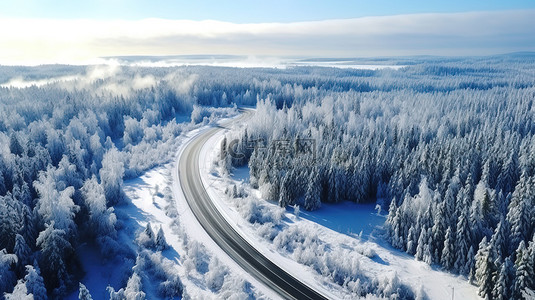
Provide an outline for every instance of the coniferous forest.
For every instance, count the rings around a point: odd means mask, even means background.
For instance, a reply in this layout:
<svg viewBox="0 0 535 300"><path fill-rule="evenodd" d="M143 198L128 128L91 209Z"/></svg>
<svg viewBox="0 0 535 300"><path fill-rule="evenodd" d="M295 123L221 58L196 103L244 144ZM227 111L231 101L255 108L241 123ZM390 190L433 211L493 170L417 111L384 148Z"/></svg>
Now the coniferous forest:
<svg viewBox="0 0 535 300"><path fill-rule="evenodd" d="M398 70L337 74L338 79L328 84L318 77L310 88L302 84L284 85L284 95L272 95L258 102L256 115L238 137L237 152L247 156L224 159L228 166L248 163L252 184L260 188L265 198L284 206L297 204L308 210L320 209L322 202L376 202L389 212L384 226L387 238L393 246L429 264L438 265L451 272L467 276L468 280L479 287L479 295L487 299L522 299L526 290L535 289L535 106L535 75L532 58L506 60L477 60L416 65ZM302 142L313 141L313 151L303 149Z"/></svg>
<svg viewBox="0 0 535 300"><path fill-rule="evenodd" d="M77 287L83 273L77 250L81 243L94 243L105 255L137 257L116 240L120 226L113 208L124 201L123 181L173 158L176 150L175 139L183 132L216 119L241 106L256 107L255 115L240 132L233 133L238 143L224 143L222 162L227 169L248 164L251 184L261 190L263 197L284 207L296 204L307 210L321 209L322 203L357 202L376 202L389 212L383 229L387 240L395 247L425 262L466 277L479 288L479 295L488 299L520 299L535 289L535 56L518 54L477 58L412 58L376 60L372 62L404 66L398 69L363 70L314 67L262 68L233 68L194 66L174 67L90 67L70 66L0 67L0 253L0 294L15 292L22 282L35 299L60 298ZM182 294L178 278L163 293L172 297ZM41 83L15 87L7 85L14 77ZM244 153L234 157L228 153Z"/></svg>

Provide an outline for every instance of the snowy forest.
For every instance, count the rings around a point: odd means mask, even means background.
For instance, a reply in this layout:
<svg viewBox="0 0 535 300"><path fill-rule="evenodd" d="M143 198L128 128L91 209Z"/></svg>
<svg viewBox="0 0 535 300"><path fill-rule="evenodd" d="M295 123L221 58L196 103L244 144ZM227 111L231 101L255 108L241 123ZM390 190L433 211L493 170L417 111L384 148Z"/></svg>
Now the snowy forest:
<svg viewBox="0 0 535 300"><path fill-rule="evenodd" d="M270 95L257 103L255 116L239 134L226 139L222 146L222 163L227 167L249 164L251 183L260 189L265 199L278 202L280 206L298 205L308 210L320 209L322 202L376 202L389 211L385 227L387 238L392 245L431 265L438 265L451 272L467 276L468 280L479 287L479 295L486 299L522 299L535 289L535 127L534 119L535 77L533 57L510 59L466 60L414 65L397 71L388 70L359 72L338 71L334 81L318 75L311 86L299 81L281 86L283 93ZM304 148L302 144L309 141L312 147ZM230 139L239 139L235 144L230 143Z"/></svg>
<svg viewBox="0 0 535 300"><path fill-rule="evenodd" d="M281 206L298 205L307 210L321 209L322 202L376 202L388 211L384 233L392 245L426 262L465 276L479 288L480 296L489 299L523 299L535 288L535 57L530 55L508 55L482 58L417 58L370 60L373 64L399 64L403 68L367 70L318 67L258 68L237 68L192 66L170 67L100 66L72 66L0 67L0 295L13 300L32 292L34 299L61 298L76 289L85 290L79 282L84 272L77 249L83 243L93 243L106 255L127 257L141 267L155 262L151 254L139 255L116 240L121 226L113 208L125 201L122 182L173 158L176 150L175 138L183 132L236 112L239 106L256 107L255 117L249 120L243 130L228 137L222 147L222 164L229 170L236 166L249 165L251 183L260 189L265 199L278 202ZM181 279L163 269L161 277L161 298L171 298L182 295ZM110 297L117 299L141 297L138 271L131 271L125 287L117 291L110 289ZM157 250L165 246L161 232L155 233L148 226L139 247ZM312 146L303 151L302 140Z"/></svg>

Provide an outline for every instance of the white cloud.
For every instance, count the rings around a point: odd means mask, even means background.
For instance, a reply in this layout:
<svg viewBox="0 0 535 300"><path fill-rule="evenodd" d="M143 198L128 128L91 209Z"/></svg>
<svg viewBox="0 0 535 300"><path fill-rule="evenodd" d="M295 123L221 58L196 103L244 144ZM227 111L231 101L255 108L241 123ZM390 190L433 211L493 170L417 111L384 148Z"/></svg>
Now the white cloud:
<svg viewBox="0 0 535 300"><path fill-rule="evenodd" d="M291 23L234 24L229 22L148 19L136 21L9 19L0 20L0 64L62 63L95 63L97 57L125 55L231 54L254 55L344 56L349 57L383 55L481 55L513 51L535 50L535 10L484 12L445 14L421 14Z"/></svg>

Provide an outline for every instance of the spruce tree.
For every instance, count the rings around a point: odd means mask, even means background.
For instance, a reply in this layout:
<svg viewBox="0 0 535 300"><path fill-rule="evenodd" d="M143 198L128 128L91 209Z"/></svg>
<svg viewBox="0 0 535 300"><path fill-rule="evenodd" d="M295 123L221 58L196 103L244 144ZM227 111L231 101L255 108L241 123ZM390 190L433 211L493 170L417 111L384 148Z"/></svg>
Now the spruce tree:
<svg viewBox="0 0 535 300"><path fill-rule="evenodd" d="M441 257L441 263L445 268L446 270L450 270L454 267L455 257L455 242L453 234L451 227L447 227L449 228L446 231L445 239L444 241L444 245Z"/></svg>
<svg viewBox="0 0 535 300"><path fill-rule="evenodd" d="M454 266L454 270L455 270L461 274L468 274L469 270L466 269L467 256L471 242L469 226L465 211L463 211L460 216L457 224L455 249L457 254Z"/></svg>
<svg viewBox="0 0 535 300"><path fill-rule="evenodd" d="M510 225L511 240L510 247L510 251L517 249L521 241L527 240L531 236L528 236L530 227L530 215L531 207L529 203L534 192L528 186L528 179L526 173L523 173L514 190L508 210L507 216L507 220Z"/></svg>
<svg viewBox="0 0 535 300"><path fill-rule="evenodd" d="M493 298L496 300L506 300L511 299L511 292L514 281L515 272L513 263L511 261L510 257L506 257L504 263L502 264L498 274L494 279L495 285L492 292Z"/></svg>
<svg viewBox="0 0 535 300"><path fill-rule="evenodd" d="M40 266L43 266L43 278L48 289L55 289L55 295L60 296L65 292L67 287L70 283L71 277L69 274L66 261L73 252L72 246L67 239L66 232L63 230L54 228L54 221L49 225L47 225L46 229L40 233L36 241L36 245L41 249L41 254Z"/></svg>
<svg viewBox="0 0 535 300"><path fill-rule="evenodd" d="M21 280L23 279L19 280L11 293L5 293L4 295L4 299L7 300L32 300L34 299L32 295L28 293L27 288L23 280Z"/></svg>
<svg viewBox="0 0 535 300"><path fill-rule="evenodd" d="M92 300L92 296L91 296L89 291L86 287L85 285L80 282L79 285L79 297L78 295L79 300Z"/></svg>
<svg viewBox="0 0 535 300"><path fill-rule="evenodd" d="M169 246L166 241L162 227L161 225L156 236L156 243L155 241L156 246L156 250L161 251L166 250Z"/></svg>
<svg viewBox="0 0 535 300"><path fill-rule="evenodd" d="M17 271L21 276L22 274L25 266L29 264L30 264L31 260L32 252L25 240L24 237L19 234L16 234L16 239L13 253L17 256L18 259L17 266Z"/></svg>
<svg viewBox="0 0 535 300"><path fill-rule="evenodd" d="M475 276L477 283L479 287L478 294L482 297L487 299L492 298L492 292L495 284L494 279L496 275L496 269L494 264L486 237L479 243L479 249L476 255L476 269Z"/></svg>
<svg viewBox="0 0 535 300"><path fill-rule="evenodd" d="M22 156L23 152L24 154L24 149L22 145L19 140L19 139L16 133L12 133L10 137L10 141L9 148L11 153L18 156Z"/></svg>
<svg viewBox="0 0 535 300"><path fill-rule="evenodd" d="M317 173L317 170L313 170L310 174L305 193L304 202L304 206L305 210L309 210L310 211L318 209L321 207L321 194L319 176Z"/></svg>
<svg viewBox="0 0 535 300"><path fill-rule="evenodd" d="M0 295L1 295L11 289L16 282L16 275L13 269L17 262L17 258L16 255L7 253L6 249L2 249L0 252Z"/></svg>
<svg viewBox="0 0 535 300"><path fill-rule="evenodd" d="M47 294L47 290L46 290L43 278L41 277L40 270L38 266L36 260L33 265L26 265L26 275L24 278L28 292L33 294L34 300L44 300L48 299Z"/></svg>
<svg viewBox="0 0 535 300"><path fill-rule="evenodd" d="M397 211L396 198L392 199L390 204L389 206L389 210L385 224L386 226L387 236L391 243L393 244L394 236L395 232L394 227L395 229L395 218Z"/></svg>
<svg viewBox="0 0 535 300"><path fill-rule="evenodd" d="M502 216L502 219L498 224L491 239L490 244L491 249L496 253L497 257L503 257L507 255L508 254L507 250L507 244L506 227L505 220Z"/></svg>
<svg viewBox="0 0 535 300"><path fill-rule="evenodd" d="M523 291L531 286L532 276L534 274L530 274L530 270L533 267L529 265L530 261L529 253L525 245L524 241L521 241L516 251L516 256L515 265L516 271L512 294L514 299L521 299Z"/></svg>
<svg viewBox="0 0 535 300"><path fill-rule="evenodd" d="M420 235L418 239L416 250L415 258L418 260L423 260L424 253L424 249L428 240L427 234L427 230L422 225L422 229L420 231Z"/></svg>

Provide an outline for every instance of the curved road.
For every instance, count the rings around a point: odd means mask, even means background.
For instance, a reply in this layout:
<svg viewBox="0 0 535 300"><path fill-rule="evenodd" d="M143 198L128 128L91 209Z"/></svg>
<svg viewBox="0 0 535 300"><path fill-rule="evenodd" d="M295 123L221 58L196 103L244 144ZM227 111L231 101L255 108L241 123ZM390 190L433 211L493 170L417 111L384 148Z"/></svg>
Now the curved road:
<svg viewBox="0 0 535 300"><path fill-rule="evenodd" d="M199 168L199 154L202 147L220 128L212 128L193 139L186 147L180 156L178 168L180 184L186 199L194 215L213 240L234 260L246 271L286 299L328 299L297 279L276 265L258 251L239 234L234 229L221 214L208 195L201 180ZM236 122L246 117L250 112L246 111Z"/></svg>

